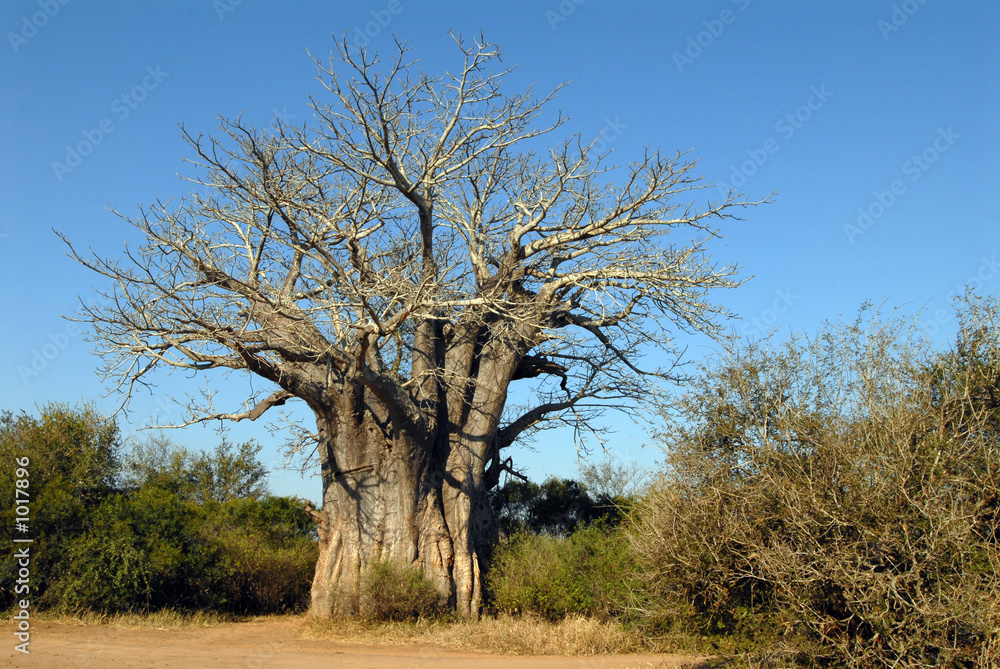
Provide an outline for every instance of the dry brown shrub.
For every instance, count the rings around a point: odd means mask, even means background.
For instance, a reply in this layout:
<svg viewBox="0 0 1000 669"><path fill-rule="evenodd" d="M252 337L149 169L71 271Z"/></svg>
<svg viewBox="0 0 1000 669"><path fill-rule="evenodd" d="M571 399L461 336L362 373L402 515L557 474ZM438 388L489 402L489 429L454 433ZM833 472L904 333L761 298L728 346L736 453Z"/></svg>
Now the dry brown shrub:
<svg viewBox="0 0 1000 669"><path fill-rule="evenodd" d="M188 627L212 627L247 620L234 615L209 611L183 611L171 609L163 609L152 612L131 612L105 613L88 610L68 612L54 610L37 612L32 614L39 621L86 626L103 626L119 629L170 629Z"/></svg>
<svg viewBox="0 0 1000 669"><path fill-rule="evenodd" d="M902 321L870 313L851 325L829 326L814 339L731 346L719 360L707 365L681 403L664 438L669 448L668 471L645 499L632 532L632 547L641 561L644 587L634 603L647 622L664 635L736 638L760 646L784 644L800 664L864 667L988 667L1000 663L1000 553L997 533L1000 516L1000 339L997 303L969 298L961 312L959 341L950 352L935 351Z"/></svg>

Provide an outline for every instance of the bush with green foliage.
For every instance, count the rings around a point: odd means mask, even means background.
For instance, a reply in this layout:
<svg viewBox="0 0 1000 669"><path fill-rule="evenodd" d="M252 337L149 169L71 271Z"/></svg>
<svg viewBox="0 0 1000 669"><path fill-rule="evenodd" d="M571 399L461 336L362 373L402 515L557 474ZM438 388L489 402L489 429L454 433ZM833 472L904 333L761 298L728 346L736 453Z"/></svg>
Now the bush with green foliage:
<svg viewBox="0 0 1000 669"><path fill-rule="evenodd" d="M619 615L624 610L630 576L633 571L631 557L622 531L599 524L578 529L567 537L521 532L495 550L485 582L493 608L500 612L516 614L532 613L554 621L573 614L598 617L604 619Z"/></svg>
<svg viewBox="0 0 1000 669"><path fill-rule="evenodd" d="M571 615L594 616L605 619L621 614L625 603L632 562L620 527L644 486L646 472L636 465L621 465L609 460L584 466L580 470L585 482L551 478L540 484L513 479L490 493L490 501L503 535L491 558L484 584L489 605L496 611L508 613L528 613L555 620Z"/></svg>
<svg viewBox="0 0 1000 669"><path fill-rule="evenodd" d="M233 447L225 441L211 453L193 454L162 439L139 446L130 454L125 451L114 422L102 418L89 406L77 409L53 404L42 409L39 417L6 413L0 417L0 456L13 463L15 457L29 457L32 558L31 600L41 607L97 610L107 612L153 610L161 608L207 609L240 613L269 613L302 609L307 602L311 578L318 552L315 523L297 500L267 496L263 481L266 471L257 458L260 447L251 442ZM16 567L10 551L0 558L0 607L9 608L13 602ZM0 476L0 494L13 501L14 468L6 468ZM14 528L13 506L0 511L5 533Z"/></svg>
<svg viewBox="0 0 1000 669"><path fill-rule="evenodd" d="M370 621L407 621L438 616L444 612L445 608L440 595L433 584L419 568L388 562L373 562L362 575L359 601L361 618Z"/></svg>
<svg viewBox="0 0 1000 669"><path fill-rule="evenodd" d="M665 438L669 453L666 475L643 500L629 534L644 592L636 606L655 630L785 645L803 664L861 667L987 667L1000 663L1000 501L1000 312L995 301L970 300L960 315L960 333L955 349L941 353L916 337L907 323L873 317L822 331L816 339L734 346L690 387Z"/></svg>
<svg viewBox="0 0 1000 669"><path fill-rule="evenodd" d="M311 582L318 554L315 523L295 499L284 497L266 497L260 500L236 498L223 503L206 506L206 520L200 532L210 558L204 568L204 576L200 581L203 591L210 592L215 607L236 613L270 613L303 610L308 605Z"/></svg>
<svg viewBox="0 0 1000 669"><path fill-rule="evenodd" d="M163 608L216 610L240 614L261 614L300 610L307 604L312 573L318 553L311 520L293 499L268 497L261 500L239 499L199 506L168 490L148 485L129 494L114 494L94 511L87 533L72 539L61 574L41 604L64 609L87 609L108 612L156 610Z"/></svg>
<svg viewBox="0 0 1000 669"><path fill-rule="evenodd" d="M146 610L165 608L194 608L201 604L192 588L192 583L202 565L203 547L198 535L201 518L200 509L164 489L145 487L131 494L116 493L106 498L89 516L85 532L68 539L68 554L60 573L47 592L42 604L63 609L88 609L109 612Z"/></svg>
<svg viewBox="0 0 1000 669"><path fill-rule="evenodd" d="M32 554L30 599L37 601L58 578L66 562L73 538L85 533L90 515L107 496L118 489L122 441L116 425L101 418L92 406L86 405L75 409L55 403L41 408L38 417L4 411L0 417L0 461L6 464L0 469L0 499L6 500L0 507L0 539L9 546L15 530L15 458L28 457L29 532ZM16 567L13 551L4 551L0 557L0 609L6 609L13 604Z"/></svg>

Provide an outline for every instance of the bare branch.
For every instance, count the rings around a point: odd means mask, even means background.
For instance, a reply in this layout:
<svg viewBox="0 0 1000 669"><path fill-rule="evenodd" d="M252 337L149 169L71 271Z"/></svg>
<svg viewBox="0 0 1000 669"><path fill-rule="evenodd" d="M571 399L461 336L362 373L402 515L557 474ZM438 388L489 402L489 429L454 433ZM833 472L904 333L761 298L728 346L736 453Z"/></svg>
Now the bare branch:
<svg viewBox="0 0 1000 669"><path fill-rule="evenodd" d="M753 204L730 192L719 201L693 202L705 187L684 154L665 155L650 149L623 170L610 165L593 142L572 136L539 155L532 141L564 124L561 114L543 123L542 115L557 91L539 96L529 89L508 94L499 49L485 40L455 39L460 58L456 70L434 78L418 71L404 43L386 61L341 41L338 62L316 63L323 96L312 99L316 123L293 128L278 119L268 128L255 128L239 118L220 121L218 138L181 130L192 151L197 192L177 203L158 202L124 218L146 241L117 260L84 257L69 245L70 256L115 282L102 304L82 309L104 354L106 378L127 395L158 369L231 370L265 378L278 388L271 397L237 411L203 410L189 421L253 419L292 396L302 399L328 423L314 440L321 445L349 434L379 435L389 449L451 443L458 462L488 466L491 444L503 448L530 431L569 420L599 432L598 417L606 408L634 412L648 400L657 381L674 380L674 367L647 370L642 352L659 348L674 354L674 330L716 333L727 312L708 300L715 290L739 286L738 267L713 265L707 252L720 224ZM511 416L507 390L514 381L530 392L530 403ZM343 470L366 465L345 445L345 451L324 456Z"/></svg>

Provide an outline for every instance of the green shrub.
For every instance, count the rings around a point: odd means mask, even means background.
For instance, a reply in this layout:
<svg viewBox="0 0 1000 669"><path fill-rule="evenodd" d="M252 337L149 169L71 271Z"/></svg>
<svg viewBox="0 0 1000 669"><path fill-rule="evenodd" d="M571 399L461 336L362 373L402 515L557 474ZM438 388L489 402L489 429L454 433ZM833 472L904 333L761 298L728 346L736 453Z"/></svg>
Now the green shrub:
<svg viewBox="0 0 1000 669"><path fill-rule="evenodd" d="M205 504L206 515L211 526L219 528L226 527L250 530L263 535L270 541L277 542L297 538L309 538L315 540L317 536L316 524L306 511L300 501L291 497L278 497L269 495L258 499L252 498L236 498L220 504Z"/></svg>
<svg viewBox="0 0 1000 669"><path fill-rule="evenodd" d="M78 610L82 609L107 613L148 610L153 591L151 584L154 579L153 571L146 554L139 549L131 536L80 536L69 546L66 570L46 594L43 605L66 610Z"/></svg>
<svg viewBox="0 0 1000 669"><path fill-rule="evenodd" d="M522 532L495 550L486 581L492 605L499 612L518 614L533 613L551 620L557 620L573 614L606 618L620 614L624 606L630 570L630 559L622 533L616 530L608 531L601 525L579 529L566 538Z"/></svg>
<svg viewBox="0 0 1000 669"><path fill-rule="evenodd" d="M437 616L443 613L444 609L441 597L434 585L419 568L388 561L384 562L375 562L370 564L361 577L361 588L359 606L359 613L362 618L373 621L404 621Z"/></svg>
<svg viewBox="0 0 1000 669"><path fill-rule="evenodd" d="M287 498L245 499L203 506L182 499L173 492L148 485L132 493L111 495L90 515L87 532L71 539L61 572L42 604L65 609L86 609L110 613L163 609L204 609L258 615L300 610L308 603L310 581L318 554L317 542L311 537L311 520Z"/></svg>
<svg viewBox="0 0 1000 669"><path fill-rule="evenodd" d="M203 592L209 593L212 608L240 614L263 614L302 610L308 605L311 582L318 556L315 523L293 498L268 496L262 499L234 499L224 503L207 505L205 523L200 531L208 556L199 584Z"/></svg>
<svg viewBox="0 0 1000 669"><path fill-rule="evenodd" d="M141 611L166 607L180 608L196 606L199 602L190 582L201 567L202 547L197 530L203 521L199 507L182 500L168 491L149 486L131 494L114 494L105 499L87 518L86 531L68 540L69 550L57 578L41 603L64 609L87 609L104 612Z"/></svg>
<svg viewBox="0 0 1000 669"><path fill-rule="evenodd" d="M32 578L28 598L41 607L112 612L176 609L204 609L253 614L274 613L302 608L308 600L310 579L318 553L315 524L296 499L265 496L263 466L256 457L260 447L250 442L234 448L224 442L212 452L194 455L161 438L134 449L127 463L115 422L101 418L90 406L77 409L52 404L42 409L40 416L0 414L0 455L9 462L28 456L29 495ZM16 566L12 550L0 555L0 608L13 605ZM16 467L7 467L0 474L0 494L13 501ZM14 524L14 506L0 508L3 532L10 539Z"/></svg>
<svg viewBox="0 0 1000 669"><path fill-rule="evenodd" d="M239 614L269 614L303 610L308 605L311 581L318 553L317 545L309 539L298 539L276 545L260 534L228 529L211 537L209 553L215 560L204 568L204 575L199 580L207 592L211 592L211 608Z"/></svg>
<svg viewBox="0 0 1000 669"><path fill-rule="evenodd" d="M0 496L5 502L0 509L0 538L10 547L15 529L15 458L27 457L29 522L27 534L16 535L31 537L32 577L30 599L36 602L59 577L64 568L73 539L85 531L89 516L106 497L117 490L120 473L121 439L115 423L104 419L89 404L75 409L63 405L51 404L42 408L38 417L8 412L0 413L0 458L5 464L0 469ZM0 610L13 604L16 567L12 550L0 553Z"/></svg>

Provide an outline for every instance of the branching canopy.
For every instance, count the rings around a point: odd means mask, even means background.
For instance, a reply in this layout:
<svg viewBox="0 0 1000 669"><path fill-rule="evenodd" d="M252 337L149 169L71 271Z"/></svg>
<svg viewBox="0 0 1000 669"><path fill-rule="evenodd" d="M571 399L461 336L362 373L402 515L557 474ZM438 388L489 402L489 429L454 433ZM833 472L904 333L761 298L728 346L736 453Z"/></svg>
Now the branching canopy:
<svg viewBox="0 0 1000 669"><path fill-rule="evenodd" d="M722 310L707 300L710 290L738 285L735 266L715 266L706 255L706 242L717 234L715 225L749 203L732 194L718 202L690 203L704 186L684 156L648 151L636 162L615 170L579 135L536 154L537 138L565 125L565 118L542 124L543 108L554 96L503 92L499 49L484 41L456 41L464 59L457 72L434 78L419 72L402 44L390 63L340 44L339 55L347 74L334 70L334 61L316 64L325 93L312 101L316 124L294 128L278 120L268 129L253 128L239 119L221 121L221 139L184 132L200 172L198 190L178 205L160 202L126 218L147 240L118 261L72 255L116 284L104 306L85 308L84 316L105 351L105 373L129 394L157 368L246 370L273 383L272 394L250 398L242 410L224 414L193 405L190 421L254 418L294 397L320 407L331 393L358 387L365 409L401 430L425 432L468 421L480 410L492 430L494 458L525 431L555 421L590 421L608 405L628 410L650 394L652 379L669 377L671 367L645 370L639 356L653 347L671 349L671 328L715 333ZM535 399L514 413L506 403L509 384L529 383Z"/></svg>

